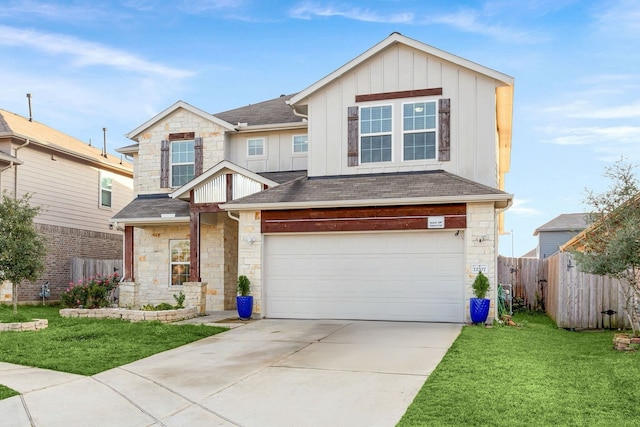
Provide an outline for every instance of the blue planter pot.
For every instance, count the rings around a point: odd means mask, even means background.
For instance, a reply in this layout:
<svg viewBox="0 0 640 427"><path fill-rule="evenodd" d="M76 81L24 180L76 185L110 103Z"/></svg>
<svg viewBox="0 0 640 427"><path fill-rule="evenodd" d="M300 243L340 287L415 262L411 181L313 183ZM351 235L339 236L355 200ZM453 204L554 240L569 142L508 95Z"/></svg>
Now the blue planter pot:
<svg viewBox="0 0 640 427"><path fill-rule="evenodd" d="M487 319L489 311L490 305L490 299L470 298L470 315L472 323L485 323Z"/></svg>
<svg viewBox="0 0 640 427"><path fill-rule="evenodd" d="M237 306L238 315L240 319L250 319L252 314L253 304L253 296L237 296L236 300Z"/></svg>

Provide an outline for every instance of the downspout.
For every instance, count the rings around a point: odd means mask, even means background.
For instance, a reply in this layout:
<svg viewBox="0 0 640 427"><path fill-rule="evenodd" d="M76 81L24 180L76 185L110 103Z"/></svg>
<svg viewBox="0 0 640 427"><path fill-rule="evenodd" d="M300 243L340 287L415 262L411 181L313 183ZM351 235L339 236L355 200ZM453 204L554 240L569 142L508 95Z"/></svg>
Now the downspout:
<svg viewBox="0 0 640 427"><path fill-rule="evenodd" d="M18 197L18 169L19 168L15 167L14 172L14 198L17 199ZM28 138L25 143L18 147L14 149L14 156L17 160L18 156L18 150L24 148L29 145L31 141Z"/></svg>
<svg viewBox="0 0 640 427"><path fill-rule="evenodd" d="M296 116L306 119L308 119L308 115L306 115L297 111L294 105L289 104L292 109L293 114Z"/></svg>

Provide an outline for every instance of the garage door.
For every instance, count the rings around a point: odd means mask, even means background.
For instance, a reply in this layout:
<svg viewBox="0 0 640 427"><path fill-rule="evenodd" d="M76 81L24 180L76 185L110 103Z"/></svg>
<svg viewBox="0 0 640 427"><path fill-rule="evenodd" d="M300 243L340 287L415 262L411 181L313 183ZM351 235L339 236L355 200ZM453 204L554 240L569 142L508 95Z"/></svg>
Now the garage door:
<svg viewBox="0 0 640 427"><path fill-rule="evenodd" d="M453 231L393 232L340 234L328 233L273 235L264 236L265 316L275 318L307 318L463 322L464 304L464 239L461 231L457 237Z"/></svg>

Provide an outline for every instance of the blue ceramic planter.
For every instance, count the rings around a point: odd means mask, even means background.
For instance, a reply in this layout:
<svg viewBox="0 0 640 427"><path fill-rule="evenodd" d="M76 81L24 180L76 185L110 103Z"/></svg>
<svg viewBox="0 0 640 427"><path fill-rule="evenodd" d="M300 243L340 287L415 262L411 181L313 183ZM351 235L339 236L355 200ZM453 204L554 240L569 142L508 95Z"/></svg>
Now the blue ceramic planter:
<svg viewBox="0 0 640 427"><path fill-rule="evenodd" d="M470 298L470 315L472 323L482 323L486 322L488 316L490 305L490 299Z"/></svg>
<svg viewBox="0 0 640 427"><path fill-rule="evenodd" d="M253 304L253 296L237 296L237 307L238 315L240 319L250 319L252 314Z"/></svg>

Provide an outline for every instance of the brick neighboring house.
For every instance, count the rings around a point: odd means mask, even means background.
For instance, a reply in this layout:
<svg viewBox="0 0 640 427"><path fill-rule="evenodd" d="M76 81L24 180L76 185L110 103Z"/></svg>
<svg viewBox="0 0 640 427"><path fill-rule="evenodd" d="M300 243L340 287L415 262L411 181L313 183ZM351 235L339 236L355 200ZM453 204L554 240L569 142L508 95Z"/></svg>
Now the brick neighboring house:
<svg viewBox="0 0 640 427"><path fill-rule="evenodd" d="M47 251L44 274L33 283L26 281L20 286L18 298L20 302L39 301L42 283L50 282L51 300L57 300L70 281L70 260L74 257L106 259L120 259L123 253L123 234L108 220L132 199L133 172L132 165L112 155L104 156L101 149L89 145L46 125L5 110L0 110L0 191L6 190L8 195L20 197L27 193L32 194L31 204L41 206L41 211L34 221L37 228L47 239ZM11 284L4 282L0 291L0 301L11 301Z"/></svg>
<svg viewBox="0 0 640 427"><path fill-rule="evenodd" d="M462 322L468 319L468 302L476 272L483 269L495 285L501 212L512 204L512 196L504 191L504 179L510 164L513 78L399 34L394 33L337 70L298 93L213 115L180 101L127 134L136 143L119 151L133 156L136 199L112 218L125 229L125 277L130 281L131 299L136 305L172 300L171 294L195 285L206 291L206 309L234 309L237 276L244 274L251 278L255 315L265 317L356 319ZM491 290L494 310L496 294Z"/></svg>

